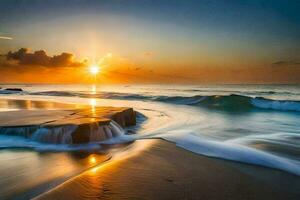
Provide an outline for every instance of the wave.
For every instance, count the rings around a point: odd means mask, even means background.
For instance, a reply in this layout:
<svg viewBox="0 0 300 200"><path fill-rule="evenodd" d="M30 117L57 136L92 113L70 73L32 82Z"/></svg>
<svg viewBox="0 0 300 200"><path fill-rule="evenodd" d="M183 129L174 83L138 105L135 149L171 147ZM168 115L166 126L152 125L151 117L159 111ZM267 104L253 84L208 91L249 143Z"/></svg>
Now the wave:
<svg viewBox="0 0 300 200"><path fill-rule="evenodd" d="M236 110L240 111L249 110L254 108L267 109L283 111L295 111L299 112L300 110L300 101L281 100L277 100L269 99L261 97L253 97L238 95L236 95L232 94L234 95L222 96L208 96L203 98L203 97L199 98L200 101L196 103L198 105L207 107L212 108L218 108L226 110L236 111Z"/></svg>
<svg viewBox="0 0 300 200"><path fill-rule="evenodd" d="M36 95L51 96L58 96L73 97L79 96L79 92L77 95L77 92L61 91L45 91L41 92L31 92L30 95Z"/></svg>
<svg viewBox="0 0 300 200"><path fill-rule="evenodd" d="M231 111L240 111L249 110L255 108L268 109L286 111L300 111L300 101L282 100L277 100L269 99L261 97L252 97L240 95L232 94L230 95L221 95L203 96L199 95L187 97L181 96L159 96L155 97L139 96L139 99L151 100L169 103L196 106L226 110Z"/></svg>
<svg viewBox="0 0 300 200"><path fill-rule="evenodd" d="M266 109L270 109L286 111L300 111L300 101L279 100L272 100L264 98L252 98L251 101L252 105L257 106L255 107Z"/></svg>
<svg viewBox="0 0 300 200"><path fill-rule="evenodd" d="M154 96L148 95L127 93L107 92L99 92L95 94L91 94L84 92L78 92L56 91L48 91L44 92L29 93L32 95L60 96L76 97L89 98L112 99L130 100L153 101L176 104L195 106L233 111L246 111L255 108L276 110L285 111L295 111L300 112L300 101L284 100L279 100L269 99L262 97L253 97L242 95L237 94L223 95L218 95L204 96L200 95L190 96Z"/></svg>
<svg viewBox="0 0 300 200"><path fill-rule="evenodd" d="M100 98L105 99L103 98L110 99L124 99L129 100L146 99L150 100L153 98L150 96L145 96L137 94L124 93L110 92L105 92L89 93L85 91L80 91L76 92L70 91L44 91L42 92L32 92L28 94L33 95L52 96L72 97L92 98Z"/></svg>

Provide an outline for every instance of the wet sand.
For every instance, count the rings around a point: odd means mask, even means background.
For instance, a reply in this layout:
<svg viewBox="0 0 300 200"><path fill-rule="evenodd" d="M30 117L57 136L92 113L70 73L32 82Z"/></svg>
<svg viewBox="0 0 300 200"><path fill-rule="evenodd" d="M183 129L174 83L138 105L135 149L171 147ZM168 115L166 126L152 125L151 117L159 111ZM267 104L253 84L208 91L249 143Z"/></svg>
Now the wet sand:
<svg viewBox="0 0 300 200"><path fill-rule="evenodd" d="M86 154L74 152L61 152L57 153L49 152L37 152L21 149L23 150L4 150L0 151L0 163L1 161L0 170L0 199L29 199L43 192L47 191L53 187L84 171L89 168L94 166L98 163L104 162L110 159L111 157L109 153L86 153Z"/></svg>
<svg viewBox="0 0 300 200"><path fill-rule="evenodd" d="M177 147L172 143L161 140L141 140L134 143L145 148L126 152L105 164L93 168L69 180L46 193L42 194L36 198L40 200L57 199L299 199L300 193L300 177L285 172L262 167L228 161L201 156Z"/></svg>
<svg viewBox="0 0 300 200"><path fill-rule="evenodd" d="M0 133L2 145L0 149L0 199L29 199L61 183L93 166L111 159L111 154L115 151L121 150L131 144L113 145L97 145L96 149L90 148L86 150L80 150L80 144L85 145L94 140L100 141L117 136L124 127L135 125L136 121L136 114L132 108L120 107L100 107L84 105L66 104L48 102L25 100L0 99ZM71 147L78 148L76 151L69 151ZM119 126L110 126L111 123L117 124ZM92 138L95 134L99 136L98 138ZM68 133L72 133L68 139ZM47 132L38 132L42 130Z"/></svg>

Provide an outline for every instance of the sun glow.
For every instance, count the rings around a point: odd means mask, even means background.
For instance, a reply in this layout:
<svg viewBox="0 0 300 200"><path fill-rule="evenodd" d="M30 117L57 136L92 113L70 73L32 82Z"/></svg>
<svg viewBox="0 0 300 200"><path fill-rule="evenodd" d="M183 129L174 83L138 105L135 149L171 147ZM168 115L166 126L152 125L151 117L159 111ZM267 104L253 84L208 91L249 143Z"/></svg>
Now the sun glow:
<svg viewBox="0 0 300 200"><path fill-rule="evenodd" d="M98 74L100 70L100 67L97 65L91 65L89 68L90 73L94 75Z"/></svg>
<svg viewBox="0 0 300 200"><path fill-rule="evenodd" d="M92 155L89 159L89 161L91 164L95 164L96 162L96 158L93 156Z"/></svg>

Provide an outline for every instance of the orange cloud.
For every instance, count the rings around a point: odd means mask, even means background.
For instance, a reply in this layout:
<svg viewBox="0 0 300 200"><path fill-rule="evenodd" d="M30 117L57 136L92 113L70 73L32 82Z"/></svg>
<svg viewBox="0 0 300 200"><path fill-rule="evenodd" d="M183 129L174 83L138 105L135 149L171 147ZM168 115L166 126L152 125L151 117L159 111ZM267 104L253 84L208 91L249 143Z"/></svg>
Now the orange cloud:
<svg viewBox="0 0 300 200"><path fill-rule="evenodd" d="M294 61L279 61L272 64L275 66L300 66L300 62Z"/></svg>

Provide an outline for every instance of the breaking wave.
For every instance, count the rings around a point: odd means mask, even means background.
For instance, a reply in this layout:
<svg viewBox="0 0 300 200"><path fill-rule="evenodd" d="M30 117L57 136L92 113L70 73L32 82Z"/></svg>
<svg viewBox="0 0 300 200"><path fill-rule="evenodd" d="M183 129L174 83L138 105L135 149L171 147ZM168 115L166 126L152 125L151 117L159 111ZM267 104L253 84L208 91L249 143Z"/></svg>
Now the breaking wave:
<svg viewBox="0 0 300 200"><path fill-rule="evenodd" d="M90 98L112 99L131 100L154 101L176 104L195 106L210 108L227 110L234 111L240 111L249 110L255 108L276 110L283 111L300 111L300 101L284 100L279 100L269 99L262 97L253 97L241 95L234 94L228 95L220 95L204 96L200 95L190 96L154 96L137 94L123 93L106 92L102 92L95 94L90 94L82 92L50 91L45 92L41 92L31 93L31 95L63 96L75 97Z"/></svg>
<svg viewBox="0 0 300 200"><path fill-rule="evenodd" d="M206 139L192 134L185 131L174 131L167 134L162 134L161 137L169 141L176 143L176 145L190 151L207 156L212 157L235 161L256 165L277 169L289 172L300 176L300 167L299 169L300 161L293 160L275 155L259 150L235 143L230 141L226 142L215 141Z"/></svg>

